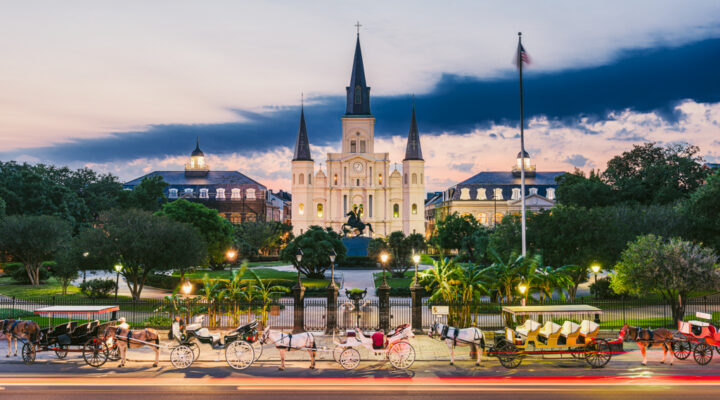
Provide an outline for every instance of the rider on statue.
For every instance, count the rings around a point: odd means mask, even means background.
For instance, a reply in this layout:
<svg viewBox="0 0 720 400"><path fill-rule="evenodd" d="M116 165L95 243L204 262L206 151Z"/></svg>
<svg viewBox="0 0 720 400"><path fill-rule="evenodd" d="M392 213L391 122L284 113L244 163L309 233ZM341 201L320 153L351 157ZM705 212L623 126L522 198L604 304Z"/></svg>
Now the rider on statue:
<svg viewBox="0 0 720 400"><path fill-rule="evenodd" d="M370 223L363 223L361 220L361 215L363 215L363 208L361 204L359 211L357 206L354 206L352 210L345 215L349 217L347 222L341 227L346 237L347 233L345 229L346 226L355 231L357 236L362 236L366 226L369 228L370 232L374 232L372 227Z"/></svg>

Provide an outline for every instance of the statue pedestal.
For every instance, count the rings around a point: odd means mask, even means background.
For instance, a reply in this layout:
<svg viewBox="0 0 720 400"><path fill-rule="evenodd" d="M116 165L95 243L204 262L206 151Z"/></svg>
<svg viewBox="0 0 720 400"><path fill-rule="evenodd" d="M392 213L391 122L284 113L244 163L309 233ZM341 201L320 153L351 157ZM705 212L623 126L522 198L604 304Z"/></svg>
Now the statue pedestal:
<svg viewBox="0 0 720 400"><path fill-rule="evenodd" d="M371 238L362 236L357 236L353 237L345 237L341 238L341 240L347 249L346 256L351 257L367 257L368 253L368 248Z"/></svg>

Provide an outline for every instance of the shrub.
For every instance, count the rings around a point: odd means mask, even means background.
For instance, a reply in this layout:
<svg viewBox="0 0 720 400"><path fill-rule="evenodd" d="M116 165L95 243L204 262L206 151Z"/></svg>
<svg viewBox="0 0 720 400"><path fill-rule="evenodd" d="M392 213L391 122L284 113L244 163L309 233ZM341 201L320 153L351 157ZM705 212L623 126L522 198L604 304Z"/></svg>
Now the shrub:
<svg viewBox="0 0 720 400"><path fill-rule="evenodd" d="M116 287L115 281L108 279L92 279L81 283L80 288L81 292L86 296L92 298L104 298L109 297L110 294Z"/></svg>
<svg viewBox="0 0 720 400"><path fill-rule="evenodd" d="M20 309L6 308L0 308L0 319L22 319L34 316L33 312Z"/></svg>
<svg viewBox="0 0 720 400"><path fill-rule="evenodd" d="M155 315L143 320L142 324L144 327L163 328L171 327L173 321L168 317L161 315Z"/></svg>
<svg viewBox="0 0 720 400"><path fill-rule="evenodd" d="M610 287L611 281L609 278L602 278L597 280L597 282L590 285L590 294L594 297L600 299L611 299L620 298L620 296Z"/></svg>
<svg viewBox="0 0 720 400"><path fill-rule="evenodd" d="M23 264L19 263L10 263L5 266L4 270L6 275L10 276L13 280L20 284L24 284L27 285L32 283ZM49 263L43 263L43 265L38 271L38 275L41 282L45 281L49 278L50 274L48 270L48 266L53 264Z"/></svg>
<svg viewBox="0 0 720 400"><path fill-rule="evenodd" d="M180 277L176 276L160 274L149 274L146 279L145 285L148 286L170 290L173 290L180 285L181 281Z"/></svg>
<svg viewBox="0 0 720 400"><path fill-rule="evenodd" d="M343 267L368 268L376 269L377 268L378 261L369 257L365 256L347 256L343 262L341 266Z"/></svg>

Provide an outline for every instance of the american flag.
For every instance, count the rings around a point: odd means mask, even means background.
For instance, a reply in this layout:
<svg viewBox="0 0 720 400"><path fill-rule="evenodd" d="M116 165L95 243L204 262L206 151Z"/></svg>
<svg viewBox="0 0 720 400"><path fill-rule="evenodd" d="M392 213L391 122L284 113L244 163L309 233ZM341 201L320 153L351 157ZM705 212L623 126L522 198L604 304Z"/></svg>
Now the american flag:
<svg viewBox="0 0 720 400"><path fill-rule="evenodd" d="M527 64L527 65L531 64L530 58L528 54L525 50L521 43L520 44L519 42L515 61L515 65L519 68L521 67L521 62Z"/></svg>

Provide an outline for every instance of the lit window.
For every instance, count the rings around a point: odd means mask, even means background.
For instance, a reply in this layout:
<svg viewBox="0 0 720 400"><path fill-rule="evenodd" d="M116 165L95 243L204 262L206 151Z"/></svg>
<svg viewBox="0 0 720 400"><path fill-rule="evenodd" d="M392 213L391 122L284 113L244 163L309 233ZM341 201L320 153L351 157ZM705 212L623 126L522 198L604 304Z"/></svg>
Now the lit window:
<svg viewBox="0 0 720 400"><path fill-rule="evenodd" d="M231 190L231 198L234 199L240 199L241 197L241 190L237 188L235 188Z"/></svg>
<svg viewBox="0 0 720 400"><path fill-rule="evenodd" d="M336 174L334 174L333 179L333 184L336 185L338 184L338 175Z"/></svg>
<svg viewBox="0 0 720 400"><path fill-rule="evenodd" d="M495 188L493 194L493 198L496 200L502 200L503 198L502 189L500 188Z"/></svg>
<svg viewBox="0 0 720 400"><path fill-rule="evenodd" d="M417 214L417 204L412 204L412 214L415 215Z"/></svg>
<svg viewBox="0 0 720 400"><path fill-rule="evenodd" d="M317 206L317 217L322 218L323 216L323 205L322 203L318 203Z"/></svg>
<svg viewBox="0 0 720 400"><path fill-rule="evenodd" d="M399 218L399 206L398 204L394 204L393 207L393 217L395 218Z"/></svg>
<svg viewBox="0 0 720 400"><path fill-rule="evenodd" d="M477 190L476 199L479 200L487 200L486 191L486 189L484 188L478 188Z"/></svg>
<svg viewBox="0 0 720 400"><path fill-rule="evenodd" d="M246 190L246 195L248 199L255 199L255 189L251 188L250 188Z"/></svg>
<svg viewBox="0 0 720 400"><path fill-rule="evenodd" d="M553 188L548 188L547 191L547 195L546 197L551 200L554 200L555 198L555 189Z"/></svg>
<svg viewBox="0 0 720 400"><path fill-rule="evenodd" d="M300 215L304 215L304 204L300 203L298 207L298 214Z"/></svg>
<svg viewBox="0 0 720 400"><path fill-rule="evenodd" d="M172 188L173 189L169 189L169 198L177 198L178 196L178 189Z"/></svg>
<svg viewBox="0 0 720 400"><path fill-rule="evenodd" d="M202 189L200 189L200 198L203 199L208 199L209 197L209 190L204 188Z"/></svg>
<svg viewBox="0 0 720 400"><path fill-rule="evenodd" d="M499 212L495 214L494 222L496 223L496 224L501 222L504 216L504 214Z"/></svg>
<svg viewBox="0 0 720 400"><path fill-rule="evenodd" d="M513 188L512 191L512 199L515 200L519 199L521 196L521 192L519 188Z"/></svg>
<svg viewBox="0 0 720 400"><path fill-rule="evenodd" d="M379 175L378 173L378 184L381 185L382 185L383 181L383 176L381 172Z"/></svg>
<svg viewBox="0 0 720 400"><path fill-rule="evenodd" d="M224 200L225 198L225 189L223 188L218 188L216 192L216 199L220 199Z"/></svg>
<svg viewBox="0 0 720 400"><path fill-rule="evenodd" d="M487 225L488 223L488 217L486 213L479 213L477 217L478 222L479 222L484 225Z"/></svg>

